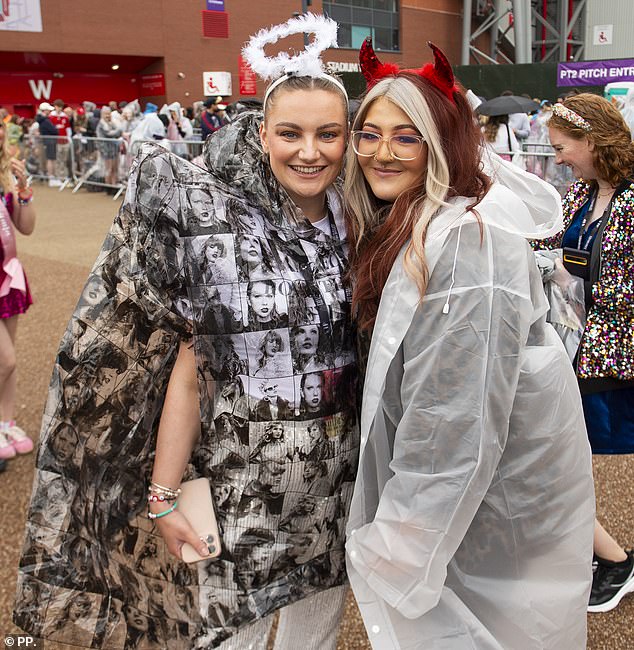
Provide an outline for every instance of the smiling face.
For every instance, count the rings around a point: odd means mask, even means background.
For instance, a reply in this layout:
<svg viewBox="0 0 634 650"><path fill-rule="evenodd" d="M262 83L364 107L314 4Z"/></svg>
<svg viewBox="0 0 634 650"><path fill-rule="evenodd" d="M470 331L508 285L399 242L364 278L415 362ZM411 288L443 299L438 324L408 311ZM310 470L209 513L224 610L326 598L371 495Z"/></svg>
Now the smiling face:
<svg viewBox="0 0 634 650"><path fill-rule="evenodd" d="M264 152L268 153L272 171L291 198L311 219L314 213L317 221L322 215L326 189L335 181L340 171L346 143L347 118L338 90L280 90L275 93L275 101L268 111L260 133Z"/></svg>
<svg viewBox="0 0 634 650"><path fill-rule="evenodd" d="M273 440L280 440L283 438L284 430L283 426L278 423L274 423L269 430L270 436Z"/></svg>
<svg viewBox="0 0 634 650"><path fill-rule="evenodd" d="M402 192L423 182L427 167L427 145L423 144L421 151L414 160L398 160L393 157L388 147L387 141L383 140L379 145L375 155L368 157L357 155L357 159L366 180L375 196L383 201L394 202ZM406 113L385 97L379 97L370 106L365 118L359 127L361 130L376 134L384 138L400 135L421 135Z"/></svg>
<svg viewBox="0 0 634 650"><path fill-rule="evenodd" d="M549 128L549 135L550 141L555 153L555 162L559 165L564 165L570 168L576 178L582 178L585 180L592 180L597 178L597 173L594 167L593 155L594 145L585 137L579 139L573 138L558 129L553 128Z"/></svg>

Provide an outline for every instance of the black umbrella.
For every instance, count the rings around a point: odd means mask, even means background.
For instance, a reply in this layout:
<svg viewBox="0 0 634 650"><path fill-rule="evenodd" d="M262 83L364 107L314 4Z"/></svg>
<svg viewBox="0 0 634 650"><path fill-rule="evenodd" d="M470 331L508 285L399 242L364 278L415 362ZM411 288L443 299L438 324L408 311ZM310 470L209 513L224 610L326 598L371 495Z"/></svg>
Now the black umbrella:
<svg viewBox="0 0 634 650"><path fill-rule="evenodd" d="M539 110L539 104L532 100L524 97L512 95L501 96L484 102L477 107L477 112L483 115L493 116L502 115L506 115L514 113L530 113Z"/></svg>

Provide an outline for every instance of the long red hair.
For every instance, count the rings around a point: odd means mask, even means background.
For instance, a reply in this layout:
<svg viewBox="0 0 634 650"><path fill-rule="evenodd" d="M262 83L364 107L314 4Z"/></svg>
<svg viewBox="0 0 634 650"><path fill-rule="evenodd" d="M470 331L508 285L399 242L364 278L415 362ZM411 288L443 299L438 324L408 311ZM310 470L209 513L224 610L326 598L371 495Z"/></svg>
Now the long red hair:
<svg viewBox="0 0 634 650"><path fill-rule="evenodd" d="M351 244L350 271L353 284L353 310L360 328L369 330L373 327L382 292L393 265L401 249L413 236L415 227L420 220L428 198L429 179L425 178L422 185L410 188L399 196L393 204L387 204L374 197L368 184L363 177L354 153L350 153L348 159L350 182L345 189L351 189L346 211L348 234ZM440 207L443 200L458 196L473 197L472 209L480 202L490 187L490 179L481 170L480 151L482 137L470 107L462 92L455 92L453 103L428 81L410 73L400 73L394 78L382 81L371 91L359 108L353 129L360 128L373 101L389 92L391 82L400 78L408 81L416 102L425 102L439 137L437 143L426 137L428 148L428 171L436 159L448 176L444 196L436 198L434 203ZM429 279L423 249L431 214L427 221L418 228L416 241L412 240L406 254L405 265L419 287L422 299ZM421 116L411 115L406 106L400 106L424 135L429 135L429 127L421 123ZM367 195L367 200L355 201L352 196L358 193ZM360 214L362 205L372 209L373 215Z"/></svg>

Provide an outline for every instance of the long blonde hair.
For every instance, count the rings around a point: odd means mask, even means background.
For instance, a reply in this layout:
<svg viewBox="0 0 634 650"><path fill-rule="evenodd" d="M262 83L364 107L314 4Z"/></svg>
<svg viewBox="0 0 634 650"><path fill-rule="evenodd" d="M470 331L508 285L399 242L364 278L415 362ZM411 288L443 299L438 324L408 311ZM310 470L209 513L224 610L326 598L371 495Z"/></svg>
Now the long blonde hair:
<svg viewBox="0 0 634 650"><path fill-rule="evenodd" d="M0 123L0 128L3 128L4 132L3 142L0 146L0 189L5 193L7 193L14 190L14 185L13 176L11 172L10 163L11 157L9 151L8 135L6 125Z"/></svg>
<svg viewBox="0 0 634 650"><path fill-rule="evenodd" d="M426 265L424 247L429 224L439 208L447 205L447 199L454 196L474 197L473 208L488 191L490 181L480 168L479 146L482 138L473 118L473 114L463 94L459 92L454 93L455 103L451 101L431 83L415 74L401 73L395 77L382 80L367 93L355 117L353 130L360 129L373 102L381 97L385 97L406 113L428 145L426 176L420 186L410 188L401 194L391 206L373 196L352 148L348 148L344 189L348 230L353 247L351 253L351 271L355 284L353 304L361 328L369 329L373 324L383 287L400 249L409 240L404 259L405 270L416 283L422 299L428 282L428 269Z"/></svg>

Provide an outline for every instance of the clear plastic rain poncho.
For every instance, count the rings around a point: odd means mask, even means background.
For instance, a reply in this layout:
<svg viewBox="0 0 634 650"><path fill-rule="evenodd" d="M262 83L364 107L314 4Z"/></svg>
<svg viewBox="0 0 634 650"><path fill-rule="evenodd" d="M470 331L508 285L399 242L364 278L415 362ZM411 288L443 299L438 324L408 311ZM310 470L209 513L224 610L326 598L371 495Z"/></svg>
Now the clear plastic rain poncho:
<svg viewBox="0 0 634 650"><path fill-rule="evenodd" d="M482 232L472 213L464 212L471 199L458 198L435 215L425 244L430 281L422 304L415 284L405 272L400 253L383 292L369 356L363 404L361 457L348 526L348 574L374 649L483 650L585 648L586 638L586 608L590 589L594 503L591 457L575 375L561 342L545 318L548 307L532 252L525 238L545 237L561 228L556 192L543 190L538 178L510 168L493 158L499 180L513 180L513 192L496 183L476 209L482 221ZM535 199L521 203L517 195Z"/></svg>

